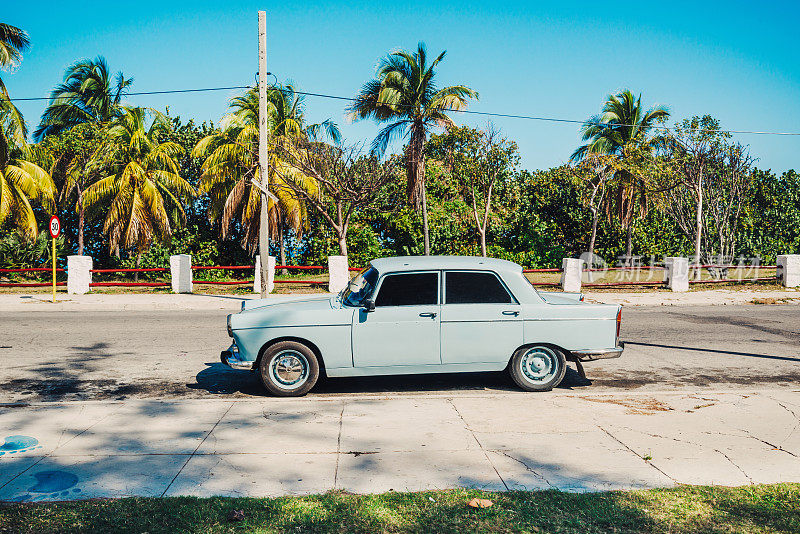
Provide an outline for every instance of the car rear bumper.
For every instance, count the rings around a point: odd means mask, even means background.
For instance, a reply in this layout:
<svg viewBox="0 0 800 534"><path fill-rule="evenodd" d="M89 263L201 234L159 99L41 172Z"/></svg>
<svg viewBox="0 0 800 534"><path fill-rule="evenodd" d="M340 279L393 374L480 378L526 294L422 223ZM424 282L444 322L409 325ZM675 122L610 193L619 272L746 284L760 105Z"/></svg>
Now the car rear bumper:
<svg viewBox="0 0 800 534"><path fill-rule="evenodd" d="M579 361L584 362L602 359L616 358L620 357L624 349L624 342L619 342L619 346L614 348L600 349L589 349L573 350L569 352Z"/></svg>
<svg viewBox="0 0 800 534"><path fill-rule="evenodd" d="M247 361L240 359L238 347L233 343L229 349L221 352L220 358L222 363L234 369L241 370L252 370L254 363L253 361Z"/></svg>

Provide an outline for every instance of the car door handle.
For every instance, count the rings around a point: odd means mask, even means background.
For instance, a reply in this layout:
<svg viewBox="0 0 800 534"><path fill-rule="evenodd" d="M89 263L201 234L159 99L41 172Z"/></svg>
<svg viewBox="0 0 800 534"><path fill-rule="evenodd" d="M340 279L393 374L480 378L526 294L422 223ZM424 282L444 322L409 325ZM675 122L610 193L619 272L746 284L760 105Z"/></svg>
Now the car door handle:
<svg viewBox="0 0 800 534"><path fill-rule="evenodd" d="M517 316L519 315L519 311L513 310L506 310L501 312L504 315L510 315Z"/></svg>
<svg viewBox="0 0 800 534"><path fill-rule="evenodd" d="M433 312L424 312L419 314L420 317L426 317L435 318L437 315L437 313Z"/></svg>

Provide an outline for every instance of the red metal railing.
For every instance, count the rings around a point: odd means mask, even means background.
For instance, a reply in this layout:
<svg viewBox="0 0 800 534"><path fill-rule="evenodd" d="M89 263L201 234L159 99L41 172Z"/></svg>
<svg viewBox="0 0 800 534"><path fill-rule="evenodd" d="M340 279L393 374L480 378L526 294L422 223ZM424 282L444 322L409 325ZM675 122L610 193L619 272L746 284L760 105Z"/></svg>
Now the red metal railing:
<svg viewBox="0 0 800 534"><path fill-rule="evenodd" d="M193 283L199 284L218 285L237 285L254 284L254 279L248 280L221 281L205 280L193 280ZM254 269L255 265L248 265L246 266L192 266L192 270L202 270L206 271L213 270L233 270ZM275 265L275 270L281 269L288 270L308 271L315 270L325 270L324 266ZM274 284L292 284L315 285L324 285L328 283L324 281L306 280L274 280Z"/></svg>
<svg viewBox="0 0 800 534"><path fill-rule="evenodd" d="M581 287L588 287L661 286L665 282L661 280L624 280L615 282L584 283ZM170 287L170 282L157 282L100 281L90 283L90 287ZM690 284L710 284L764 282L774 281L776 277L755 277L743 279L714 278L690 280ZM618 272L663 271L666 267L659 265L630 266L584 269L584 272L595 272L614 271ZM705 264L703 265L689 265L690 270L752 269L776 269L777 265L723 265ZM142 273L163 273L170 270L167 268L120 268L116 269L90 269L92 274ZM230 265L226 266L192 266L193 271L227 270L236 271L255 269L255 265ZM193 280L197 284L220 285L244 285L253 283L252 279L244 280ZM324 271L327 267L316 265L277 265L275 269L303 271ZM326 285L328 281L302 279L290 280L275 280L275 284L286 284L319 286ZM0 287L49 287L53 282L0 282ZM48 272L52 269L48 267L34 267L28 268L0 269L0 273ZM523 269L523 273L561 273L561 268L537 268L535 269ZM557 282L530 282L535 287L556 287L561 285ZM348 267L349 272L360 272L364 267ZM65 273L67 269L57 268L56 273ZM67 282L57 281L56 286L64 286Z"/></svg>
<svg viewBox="0 0 800 534"><path fill-rule="evenodd" d="M9 273L32 272L37 272L44 271L51 272L53 268L47 267L39 267L35 268L26 268L4 269L0 269L0 273ZM65 269L61 268L56 268L56 273L61 272L61 273L65 272Z"/></svg>
<svg viewBox="0 0 800 534"><path fill-rule="evenodd" d="M255 269L255 265L229 266L193 266L190 268L194 271L231 270L250 270ZM248 280L218 281L216 280L193 280L193 283L211 285L245 285L252 284L254 280L250 279Z"/></svg>
<svg viewBox="0 0 800 534"><path fill-rule="evenodd" d="M5 287L9 288L20 287L52 287L52 281L47 282L0 282L0 288ZM32 272L52 272L52 267L33 267L29 268L20 268L0 269L0 273L18 274ZM66 281L57 281L55 286L62 286L66 285ZM56 267L56 273L64 273L66 269Z"/></svg>
<svg viewBox="0 0 800 534"><path fill-rule="evenodd" d="M172 284L168 282L140 282L118 281L94 281L89 284L89 287L168 287ZM126 274L133 273L142 273L165 272L170 270L167 268L117 268L113 269L90 269L90 273L95 274L113 274L122 273Z"/></svg>

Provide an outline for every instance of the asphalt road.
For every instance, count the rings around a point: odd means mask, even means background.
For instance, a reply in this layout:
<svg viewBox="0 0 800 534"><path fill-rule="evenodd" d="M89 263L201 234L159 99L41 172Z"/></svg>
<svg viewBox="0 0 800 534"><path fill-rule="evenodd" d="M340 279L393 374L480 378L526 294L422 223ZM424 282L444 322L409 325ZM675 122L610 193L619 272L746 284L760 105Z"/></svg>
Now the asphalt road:
<svg viewBox="0 0 800 534"><path fill-rule="evenodd" d="M219 363L218 352L229 345L225 329L225 311L23 312L0 312L0 402L45 401L153 397L231 398L264 395L254 374L231 370ZM569 371L561 388L590 392L649 391L782 387L800 385L800 305L750 305L742 306L652 307L625 308L621 335L627 346L623 358L586 364L588 380L582 380L574 370ZM311 395L440 393L449 395L478 390L516 391L512 383L502 373L473 373L467 374L331 379L319 384Z"/></svg>

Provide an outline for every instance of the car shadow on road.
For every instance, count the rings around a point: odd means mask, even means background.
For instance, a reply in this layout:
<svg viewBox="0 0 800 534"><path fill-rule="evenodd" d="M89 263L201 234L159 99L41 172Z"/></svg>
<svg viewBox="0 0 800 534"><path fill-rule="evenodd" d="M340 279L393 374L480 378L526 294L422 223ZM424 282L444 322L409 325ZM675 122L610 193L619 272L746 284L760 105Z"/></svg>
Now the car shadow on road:
<svg viewBox="0 0 800 534"><path fill-rule="evenodd" d="M511 380L506 372L476 372L474 373L440 373L420 375L407 375L331 378L321 378L308 395L316 395L394 393L469 391L497 391L516 393L524 393ZM187 384L188 389L203 390L215 395L268 396L255 372L234 370L219 362L205 364L206 368L197 374L195 384ZM592 384L591 380L583 378L573 368L568 366L563 380L557 389L570 389L588 386Z"/></svg>
<svg viewBox="0 0 800 534"><path fill-rule="evenodd" d="M796 362L800 362L800 358L785 356L770 355L764 354L714 349L695 347L691 347L671 345L628 341L627 344L631 346L636 345L640 346L692 351L729 355L769 359Z"/></svg>

